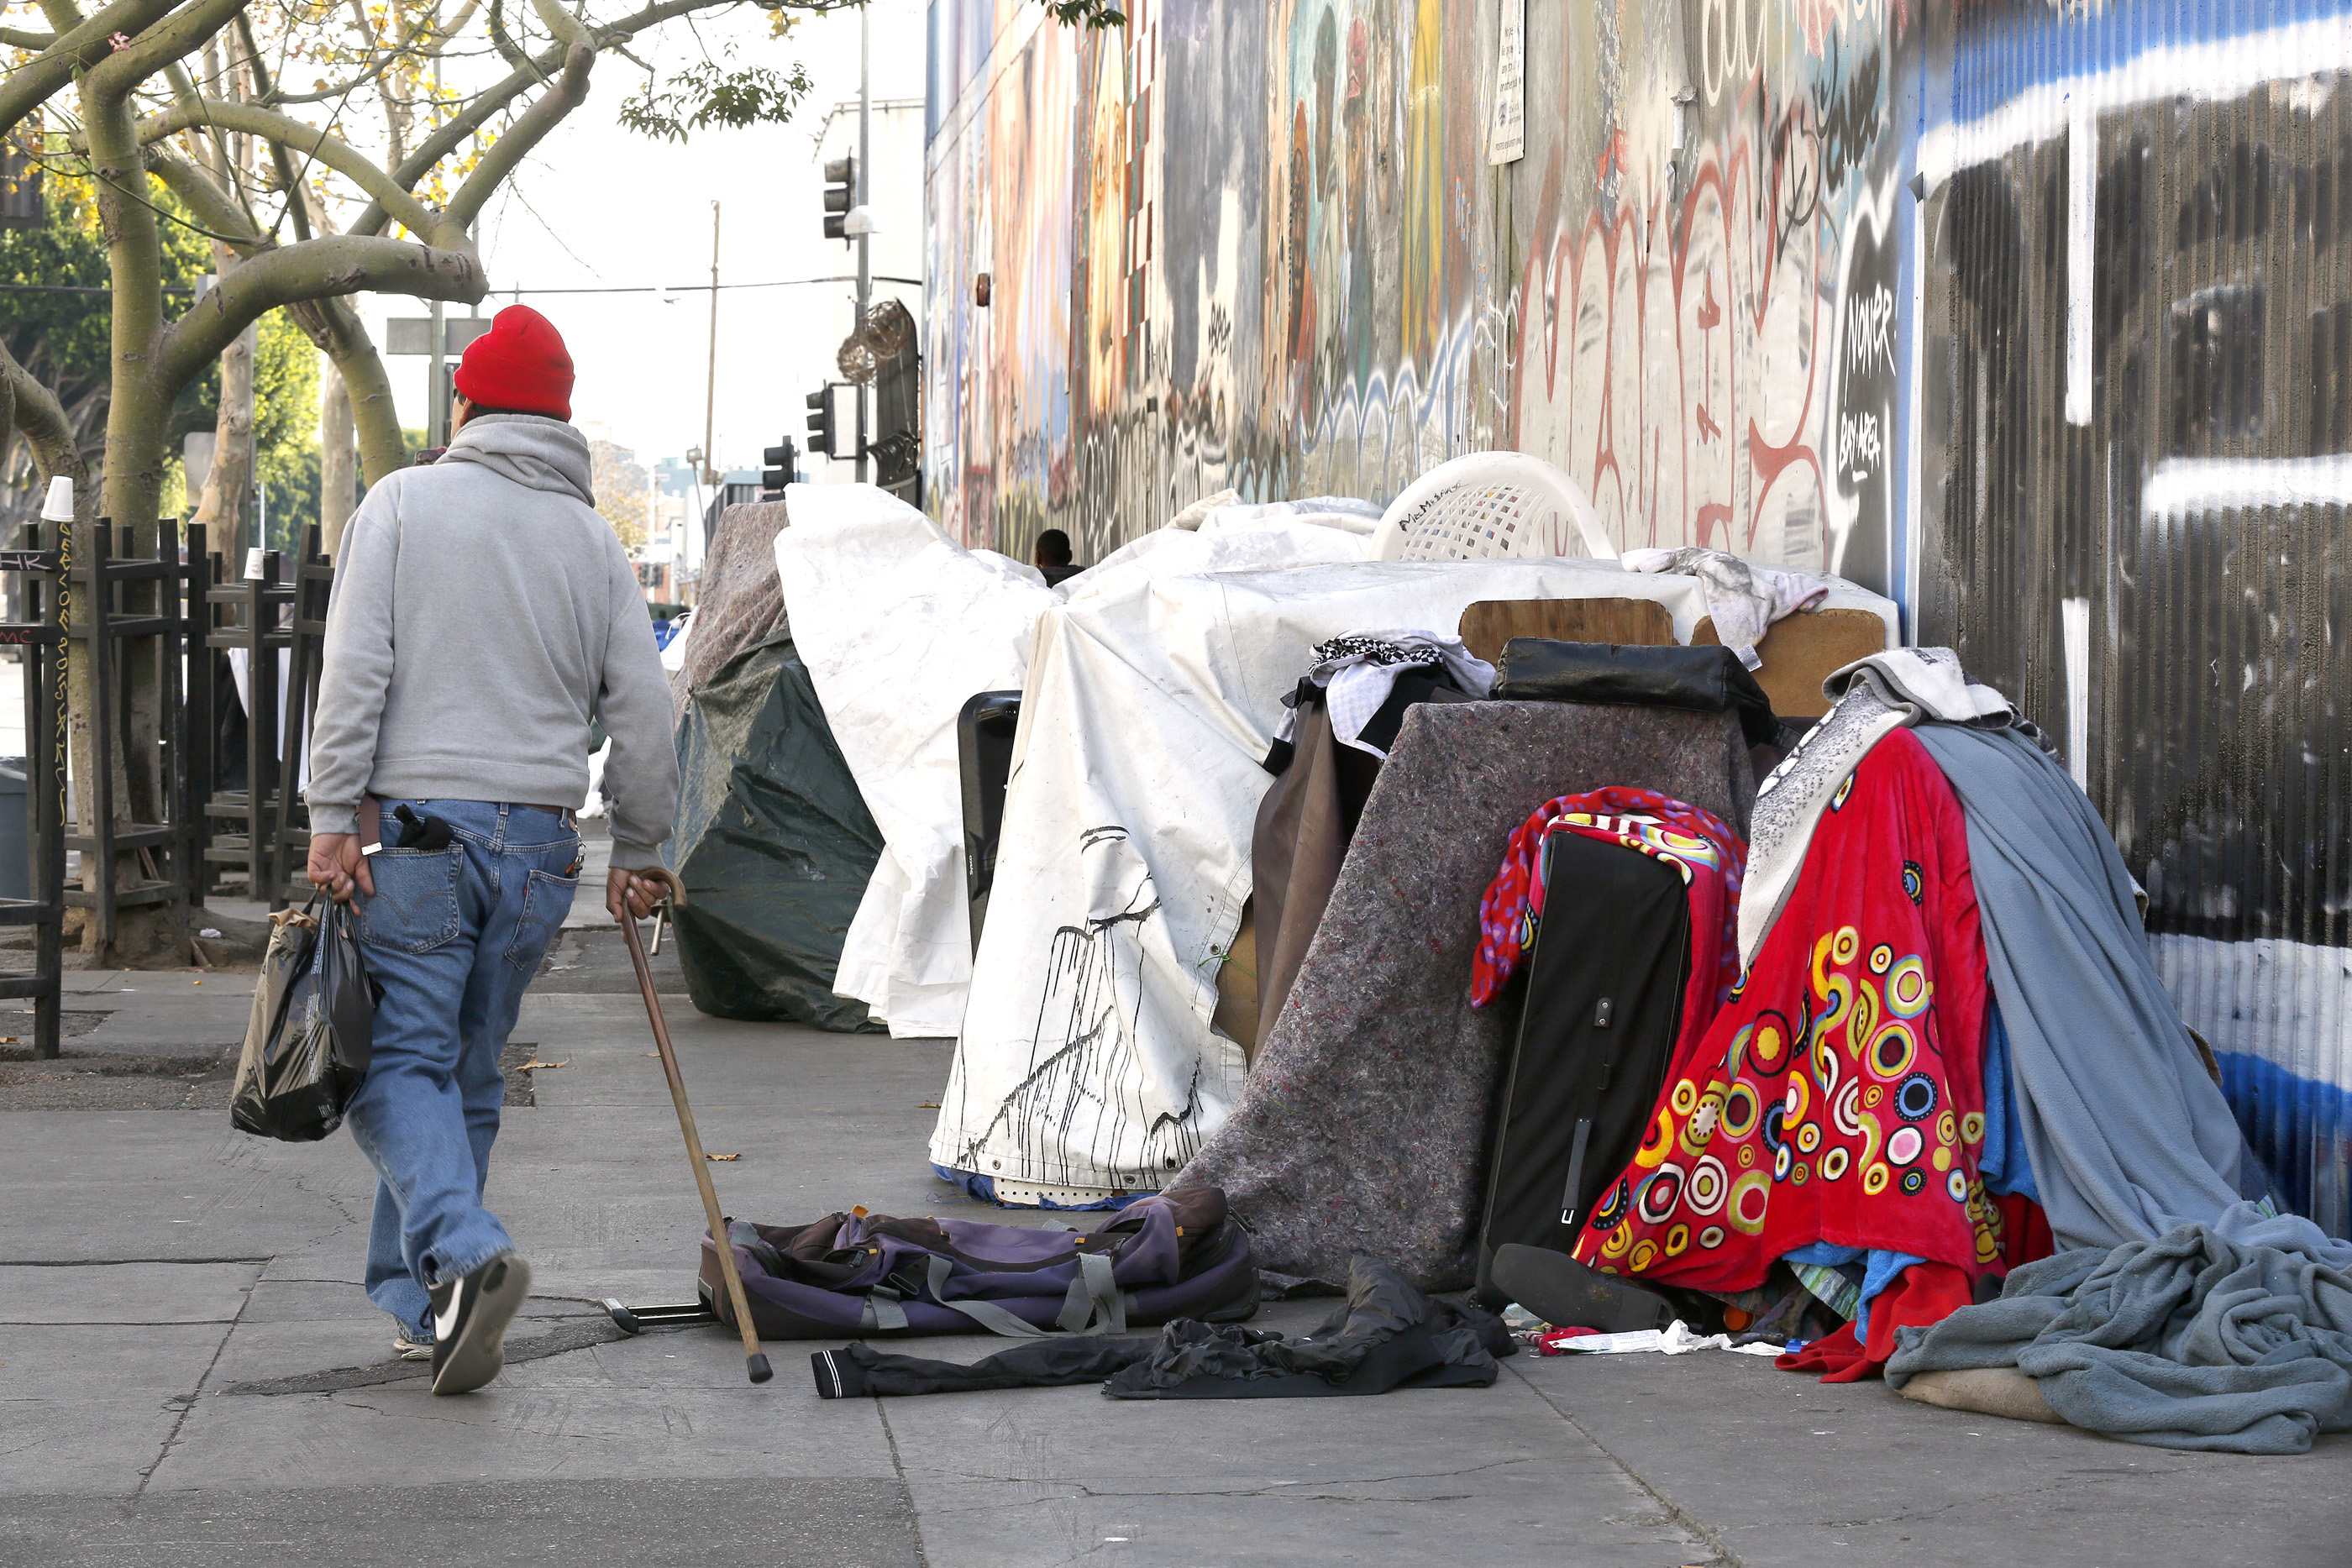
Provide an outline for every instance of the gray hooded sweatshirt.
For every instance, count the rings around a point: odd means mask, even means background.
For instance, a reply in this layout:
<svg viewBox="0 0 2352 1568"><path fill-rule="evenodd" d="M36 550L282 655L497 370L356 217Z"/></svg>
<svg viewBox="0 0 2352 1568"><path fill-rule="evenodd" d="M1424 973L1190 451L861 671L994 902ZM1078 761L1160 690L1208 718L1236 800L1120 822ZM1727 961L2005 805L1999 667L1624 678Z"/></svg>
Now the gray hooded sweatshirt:
<svg viewBox="0 0 2352 1568"><path fill-rule="evenodd" d="M345 529L327 617L322 675L306 796L315 832L353 832L362 797L461 800L577 808L587 795L590 721L600 720L613 741L602 787L611 804L614 867L652 868L672 830L679 788L667 688L641 589L614 530L593 507L589 443L570 423L537 415L493 414L469 420L436 465L394 472L371 489Z"/></svg>

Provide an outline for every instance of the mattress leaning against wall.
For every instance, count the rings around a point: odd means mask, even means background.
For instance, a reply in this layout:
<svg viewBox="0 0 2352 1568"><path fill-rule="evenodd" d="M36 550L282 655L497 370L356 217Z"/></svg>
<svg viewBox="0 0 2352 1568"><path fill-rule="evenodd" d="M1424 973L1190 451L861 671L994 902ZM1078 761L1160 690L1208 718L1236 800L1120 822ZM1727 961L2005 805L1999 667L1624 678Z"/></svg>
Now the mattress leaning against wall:
<svg viewBox="0 0 2352 1568"><path fill-rule="evenodd" d="M2352 741L2343 705L2352 687L2352 6L2344 0L2249 0L2227 6L1964 6L1954 20L1947 118L1931 117L1920 143L1923 301L1919 641L1955 645L1975 675L2008 692L2054 737L2149 896L2147 923L2160 975L2185 1018L2215 1049L2233 1110L2283 1201L2342 1237L2352 1226Z"/></svg>

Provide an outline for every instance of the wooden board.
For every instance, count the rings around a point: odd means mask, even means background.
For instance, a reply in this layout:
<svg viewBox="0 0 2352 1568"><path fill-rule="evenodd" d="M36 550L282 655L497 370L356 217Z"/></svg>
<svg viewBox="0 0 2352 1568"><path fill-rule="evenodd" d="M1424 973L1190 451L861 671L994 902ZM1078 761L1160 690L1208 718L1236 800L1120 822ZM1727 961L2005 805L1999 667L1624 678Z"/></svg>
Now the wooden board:
<svg viewBox="0 0 2352 1568"><path fill-rule="evenodd" d="M1853 609L1830 609L1790 615L1774 623L1757 648L1763 664L1754 673L1780 716L1809 719L1827 714L1831 705L1822 693L1822 682L1837 669L1887 647L1886 622L1874 612ZM1719 644L1711 618L1702 618L1693 633L1692 645Z"/></svg>
<svg viewBox="0 0 2352 1568"><path fill-rule="evenodd" d="M1643 645L1666 645L1675 643L1671 614L1655 601L1644 599L1609 598L1605 599L1491 601L1474 602L1464 611L1457 632L1473 655L1491 663L1498 662L1505 643L1514 637L1538 637L1550 640Z"/></svg>
<svg viewBox="0 0 2352 1568"><path fill-rule="evenodd" d="M1612 599L1489 601L1475 602L1464 611L1457 632L1473 654L1492 663L1499 660L1504 644L1513 636L1638 645L1667 645L1675 643L1672 617L1663 606L1647 599ZM1775 623L1759 646L1763 666L1755 673L1778 714L1791 718L1816 718L1829 711L1821 683L1835 670L1887 646L1885 622L1873 611L1831 609L1791 615ZM1720 645L1710 618L1701 618L1694 631L1692 645Z"/></svg>

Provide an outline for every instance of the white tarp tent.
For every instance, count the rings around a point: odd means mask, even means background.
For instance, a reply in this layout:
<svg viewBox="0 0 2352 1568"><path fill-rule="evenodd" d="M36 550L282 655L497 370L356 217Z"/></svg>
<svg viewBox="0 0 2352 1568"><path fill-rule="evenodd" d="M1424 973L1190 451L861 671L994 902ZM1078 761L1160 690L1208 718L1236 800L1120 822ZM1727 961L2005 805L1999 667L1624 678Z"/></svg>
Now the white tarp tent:
<svg viewBox="0 0 2352 1568"><path fill-rule="evenodd" d="M972 959L964 880L956 721L963 704L979 692L1020 687L1034 621L1060 598L1035 570L992 551L966 550L924 515L876 487L800 486L786 491L792 526L777 533L774 548L788 622L837 742L887 846L845 937L835 991L860 999L900 1038L952 1036L960 1021Z"/></svg>
<svg viewBox="0 0 2352 1568"><path fill-rule="evenodd" d="M1148 573L1154 560L1252 537L1162 530L1068 584L1068 600L1041 618L1032 653L990 906L953 1069L930 1149L935 1166L986 1178L1001 1201L1086 1204L1118 1191L1155 1190L1226 1116L1243 1089L1244 1051L1212 1030L1216 971L1250 894L1249 848L1268 742L1316 643L1366 627L1423 627L1451 634L1467 605L1484 600L1638 597L1661 602L1685 642L1707 611L1698 579L1625 572L1616 562L1534 557L1488 561L1349 563L1251 571ZM1363 542L1337 529L1293 525L1342 546ZM1830 602L1884 603L1869 594L1840 592Z"/></svg>
<svg viewBox="0 0 2352 1568"><path fill-rule="evenodd" d="M1366 540L1339 529L1286 520L1206 536L1164 528L1132 543L1055 591L1036 571L992 551L965 549L922 514L873 486L794 486L786 494L793 525L777 535L774 548L789 624L841 750L887 843L844 945L835 990L864 1001L898 1038L956 1035L972 970L955 721L968 699L983 691L1022 688L1033 628L1048 607L1166 575L1361 558Z"/></svg>

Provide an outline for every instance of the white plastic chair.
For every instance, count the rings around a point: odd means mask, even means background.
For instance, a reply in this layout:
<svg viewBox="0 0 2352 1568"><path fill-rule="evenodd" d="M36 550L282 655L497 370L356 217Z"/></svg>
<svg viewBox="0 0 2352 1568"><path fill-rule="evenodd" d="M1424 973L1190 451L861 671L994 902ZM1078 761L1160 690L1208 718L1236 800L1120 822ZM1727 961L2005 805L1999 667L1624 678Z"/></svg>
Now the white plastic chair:
<svg viewBox="0 0 2352 1568"><path fill-rule="evenodd" d="M1441 464L1411 485L1389 505L1372 538L1369 559L1376 560L1485 559L1508 557L1580 554L1611 560L1617 558L1599 515L1574 479L1542 460L1516 451L1469 454Z"/></svg>

